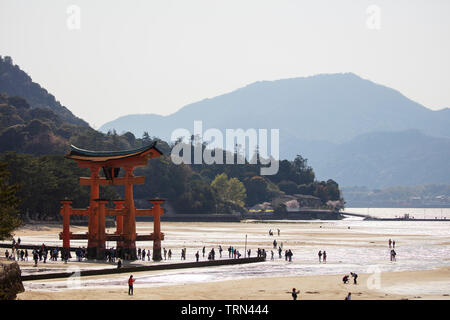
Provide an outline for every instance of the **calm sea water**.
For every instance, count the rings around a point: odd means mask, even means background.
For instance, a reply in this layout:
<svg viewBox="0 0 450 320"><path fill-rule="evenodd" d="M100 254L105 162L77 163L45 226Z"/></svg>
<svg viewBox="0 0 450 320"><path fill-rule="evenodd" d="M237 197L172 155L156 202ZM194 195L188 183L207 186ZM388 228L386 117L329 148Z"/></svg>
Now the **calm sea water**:
<svg viewBox="0 0 450 320"><path fill-rule="evenodd" d="M361 214L368 215L375 217L384 218L391 218L402 217L406 214L417 219L432 219L439 218L437 219L445 218L450 219L450 208L345 208L344 212Z"/></svg>

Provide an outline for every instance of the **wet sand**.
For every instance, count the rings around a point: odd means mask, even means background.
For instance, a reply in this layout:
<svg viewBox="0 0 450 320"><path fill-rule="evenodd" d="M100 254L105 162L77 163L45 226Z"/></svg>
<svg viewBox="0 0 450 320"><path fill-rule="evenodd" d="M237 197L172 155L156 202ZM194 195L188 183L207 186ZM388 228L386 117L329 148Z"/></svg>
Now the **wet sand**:
<svg viewBox="0 0 450 320"><path fill-rule="evenodd" d="M123 282L123 288L118 289L104 288L69 290L55 292L35 291L28 291L18 295L18 299L58 300L56 299L85 300L141 299L148 300L261 300L292 300L290 293L293 287L300 291L299 300L343 300L348 292L352 292L352 300L360 300L439 299L449 299L450 289L444 293L420 293L420 288L425 285L442 286L449 288L450 276L450 267L435 270L382 273L380 277L379 288L368 287L368 283L376 285L376 281L372 281L372 274L359 274L358 279L358 284L354 285L351 278L349 284L343 284L340 275L330 275L247 279L178 285L163 286L149 288L140 286L139 281L140 273L133 274L136 280L133 296L128 296L127 291L126 278Z"/></svg>
<svg viewBox="0 0 450 320"><path fill-rule="evenodd" d="M180 263L180 249L187 247L187 261L193 261L195 252L205 246L208 252L214 246L218 258L217 245L224 247L223 258L228 258L227 246L235 246L243 255L245 248L245 234L247 238L246 248L252 249L252 257L258 248L265 248L269 253L266 262L251 266L243 266L187 269L181 272L176 270L142 272L136 273L135 294L132 298L127 295L127 275L118 275L82 277L78 286L66 285L65 279L25 282L26 292L19 295L18 299L161 299L165 300L194 299L216 299L221 300L246 299L291 299L290 291L294 287L300 290L300 299L342 299L351 291L354 299L449 299L450 289L450 269L449 252L450 234L446 225L441 226L435 223L421 225L404 223L336 222L316 222L299 223L274 222L254 223L192 223L166 222L161 225L166 237L162 247L171 248L174 254L171 262ZM34 243L61 244L57 237L62 227L53 225L33 225L22 228L16 232L16 240L19 235L24 244ZM70 262L66 265L61 262L40 263L37 269L32 266L33 261L19 262L24 274L58 271L65 268L91 269L96 268L113 268L114 264L102 262ZM275 261L270 261L270 252L274 238L285 249L293 249L295 261L288 263L275 252ZM395 238L400 259L395 263L389 262L387 242L389 238ZM342 276L352 271L358 273L358 285L342 283ZM144 234L153 232L152 223L137 223L137 234ZM327 264L318 264L316 251L325 249L328 253ZM71 227L73 233L86 232L86 227ZM379 267L380 274L370 273L370 266ZM151 243L137 243L140 248L151 248ZM73 241L71 246L86 245L83 241ZM370 286L373 281L380 279L379 287ZM132 264L150 264L157 262L146 262L132 262ZM267 235L270 228L274 232L274 236ZM0 254L4 257L4 249L0 249ZM278 227L282 234L276 235ZM167 260L158 263L171 263Z"/></svg>

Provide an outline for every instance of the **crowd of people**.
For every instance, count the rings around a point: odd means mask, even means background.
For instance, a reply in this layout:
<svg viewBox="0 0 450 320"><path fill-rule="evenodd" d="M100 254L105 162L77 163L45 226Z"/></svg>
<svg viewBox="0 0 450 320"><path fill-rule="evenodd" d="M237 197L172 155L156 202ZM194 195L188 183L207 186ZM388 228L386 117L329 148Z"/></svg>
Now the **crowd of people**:
<svg viewBox="0 0 450 320"><path fill-rule="evenodd" d="M131 253L121 251L121 248L105 248L103 256L105 262L117 264L119 260L122 266L122 260L152 261L151 249L143 248L136 248L136 259L132 259ZM56 262L59 258L66 263L72 256L70 251L65 251L60 248L48 248L44 243L40 247L32 250L31 254L36 266L39 261L46 263L48 260ZM28 261L30 255L28 249L20 249L21 238L17 240L13 239L12 248L12 252L6 250L5 254L6 258L23 261ZM217 248L214 247L209 250L204 246L201 250L202 257L208 260L215 260L217 251L220 258L223 258L223 246L218 244ZM79 247L75 249L75 257L77 262L88 261L88 251L86 247ZM227 250L229 259L240 259L243 255L235 246L229 246ZM278 253L279 259L282 259L283 249L283 243L278 244L277 240L273 240L272 244L274 249L278 247ZM172 249L163 248L163 256L164 260L171 260L173 252ZM263 248L257 248L256 253L256 257L262 257L266 260L268 252ZM291 262L293 254L292 249L284 250L284 256L285 260ZM182 248L180 254L181 260L186 260L187 256L187 248ZM245 257L251 257L252 253L252 249L248 247ZM200 249L195 254L195 261L200 261ZM274 260L274 251L270 250L271 260ZM280 235L280 230L277 228L277 234ZM272 229L268 234L273 235Z"/></svg>
<svg viewBox="0 0 450 320"><path fill-rule="evenodd" d="M37 266L37 262L57 261L60 257L62 261L66 262L72 257L69 251L66 252L60 248L50 248L43 244L39 247L32 250L31 253L26 249L20 248L21 239L12 240L11 252L7 249L4 256L8 259L20 261L28 261L31 256ZM115 263L119 257L125 260L133 260L131 254L112 247L104 250L104 260L111 263ZM139 248L136 251L136 260L143 261L152 261L151 249ZM213 246L206 254L207 249L204 245L201 251L202 257L208 260L216 260L216 250ZM80 247L75 250L76 260L80 262L88 259L86 247ZM238 259L242 257L241 252L233 246L229 246L227 250L228 252L228 258L234 259ZM272 248L277 250L279 259L283 259L283 242L278 243L276 239L272 241ZM396 244L395 240L389 239L388 244L390 249L390 260L395 262L397 253L394 249ZM318 255L319 263L327 263L327 252L324 250L319 250ZM263 248L257 248L256 253L256 257L262 257L266 259L268 254L267 250ZM293 253L290 248L284 251L284 257L285 261L292 262ZM172 250L163 248L163 254L164 260L172 260ZM186 248L181 248L181 260L186 260L187 256ZM222 258L223 246L218 244L217 250L220 258ZM196 262L200 261L200 249L194 254ZM270 250L270 260L275 260L275 254L274 250ZM246 252L246 257L251 257L252 251L250 247ZM270 228L268 236L273 236L273 232ZM277 234L280 235L280 229L277 229Z"/></svg>
<svg viewBox="0 0 450 320"><path fill-rule="evenodd" d="M13 239L10 253L8 249L6 249L5 254L5 258L9 260L24 261L29 261L30 255L35 263L36 267L39 261L45 263L48 261L56 261L60 256L62 261L67 262L70 257L69 253L57 248L51 248L47 247L44 243L41 246L33 248L30 253L27 248L20 248L21 240L19 237L18 240Z"/></svg>
<svg viewBox="0 0 450 320"><path fill-rule="evenodd" d="M137 248L136 253L136 259L131 259L133 258L130 252L122 252L120 248L106 248L103 255L106 262L112 263L116 263L120 257L123 260L127 260L152 261L151 249ZM48 260L52 261L56 261L60 258L67 263L72 257L70 251L66 252L60 248L48 248L43 244L39 248L35 248L31 253L33 260L47 262ZM13 239L12 247L12 251L6 250L5 255L7 259L11 259L23 261L28 261L30 255L27 249L20 249L21 238L17 240ZM88 261L88 253L86 247L78 247L75 251L76 262ZM206 255L207 250L205 246L201 249L202 257L208 260L216 260L216 248L211 248ZM240 259L243 255L235 246L229 246L227 250L228 252L228 258L235 259ZM278 257L282 260L283 250L283 243L278 244L277 240L272 240L273 249L278 249ZM163 248L163 254L164 260L172 260L172 250ZM291 249L284 250L284 256L285 260L291 262L293 254ZM268 252L263 248L257 248L256 256L266 258ZM187 255L186 248L181 248L181 260L186 260ZM224 249L222 245L218 245L217 250L221 259ZM200 259L200 250L195 253L195 259L198 263ZM246 252L245 257L251 257L252 251L250 247ZM270 249L271 260L274 260L274 251ZM273 231L269 229L269 235L273 237ZM277 234L280 235L280 229L277 229Z"/></svg>
<svg viewBox="0 0 450 320"><path fill-rule="evenodd" d="M43 243L41 246L33 248L30 254L27 248L21 248L21 239L12 240L11 252L7 249L4 256L8 259L20 261L28 261L30 255L37 266L38 262L57 261L59 258L66 263L71 258L70 251L66 251L60 248L52 248L48 247ZM119 269L122 265L122 261L120 258L127 260L132 260L132 255L128 252L123 252L113 247L104 250L104 260L111 263L116 263ZM196 251L195 258L196 263L200 261L200 251L201 251L203 259L207 256L207 260L216 260L216 251L214 247L209 250L207 255L207 249L204 245L201 250ZM138 248L136 251L136 260L143 261L151 261L152 258L150 249ZM76 260L80 262L88 259L87 249L84 247L80 247L75 250ZM242 255L236 247L230 246L227 248L228 254L228 258L235 259L239 259ZM278 258L282 260L283 248L283 242L278 243L275 238L272 242L272 249L278 250ZM390 261L396 261L396 253L394 249L396 245L395 240L389 239L388 244L390 251ZM354 271L349 274L345 274L342 279L344 284L348 284L352 276L353 282L356 286L358 275ZM319 250L318 255L319 259L319 263L327 263L327 252L324 250ZM293 253L290 248L284 251L284 257L285 261L292 262ZM163 252L164 260L171 260L172 256L172 249L163 248ZM267 251L263 248L257 248L256 253L257 257L267 258ZM131 276L129 280L129 294L133 295L133 286L135 279ZM181 248L181 260L186 260L187 252L187 248ZM294 300L297 300L300 291L294 288L291 293ZM222 245L218 245L217 250L221 259L223 250ZM246 257L251 257L252 251L250 247L246 252ZM271 260L274 260L274 250L270 250ZM351 300L351 293L347 293L346 300ZM269 229L269 236L273 236L273 231ZM280 230L277 228L277 234L280 235Z"/></svg>

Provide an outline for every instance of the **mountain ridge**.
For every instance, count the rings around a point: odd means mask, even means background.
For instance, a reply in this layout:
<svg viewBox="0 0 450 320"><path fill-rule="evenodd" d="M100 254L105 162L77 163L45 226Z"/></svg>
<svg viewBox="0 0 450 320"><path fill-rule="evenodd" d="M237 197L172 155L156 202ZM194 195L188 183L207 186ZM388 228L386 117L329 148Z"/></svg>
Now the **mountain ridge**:
<svg viewBox="0 0 450 320"><path fill-rule="evenodd" d="M0 93L4 93L11 97L16 96L24 98L32 108L47 108L51 110L61 117L61 118L69 123L82 126L89 127L88 123L82 119L75 116L68 108L64 106L51 94L37 83L32 81L31 77L17 65L13 64L12 58L7 56L4 57L0 56Z"/></svg>
<svg viewBox="0 0 450 320"><path fill-rule="evenodd" d="M131 131L138 136L146 130L152 136L157 136L166 140L170 138L171 131L177 128L185 128L193 132L193 120L203 120L203 130L213 127L223 131L227 128L280 128L280 159L293 159L298 153L307 158L319 177L332 177L342 185L353 182L370 187L386 186L383 180L388 181L390 185L399 185L413 183L405 174L400 174L403 169L390 162L384 163L397 171L392 175L400 177L396 182L387 174L390 169L377 167L379 177L372 177L370 172L361 172L357 179L348 179L336 172L346 172L349 177L354 176L351 170L352 157L337 152L341 148L352 150L353 155L364 158L361 141L370 146L370 136L377 137L379 132L385 132L385 143L379 143L373 146L375 154L383 154L389 144L389 140L398 139L404 131L417 130L422 133L421 139L429 140L429 144L440 150L447 147L447 141L433 138L450 138L450 109L432 110L410 99L396 90L360 77L353 73L323 74L313 76L267 81L258 81L233 91L186 105L175 113L166 116L142 114L138 116L131 115L117 119L102 126L99 130L105 130L113 128L118 131ZM408 148L415 150L410 159L419 159L423 156L420 149L428 144L420 145L409 132ZM430 151L429 158L425 160L436 164L438 153ZM425 179L425 173L421 172L419 176L431 183L443 181L438 174L434 175L435 182ZM341 164L341 169L328 163L323 159L333 159ZM351 147L352 143L355 147L360 144L361 153ZM334 154L340 154L339 158L334 158ZM121 119L131 120L121 123Z"/></svg>
<svg viewBox="0 0 450 320"><path fill-rule="evenodd" d="M121 123L122 117L102 125L99 130L105 132L114 128L117 132L130 131L139 136L145 131L168 140L171 130L182 127L190 129L194 120L203 120L207 127L214 127L220 129L241 127L245 129L252 127L267 128L276 127L299 132L295 136L314 140L330 140L330 134L321 135L319 131L311 125L311 120L317 118L318 122L330 126L332 122L324 120L314 109L326 114L329 119L335 118L348 127L334 133L333 142L344 142L363 132L386 130L401 130L418 128L430 135L450 137L450 131L447 127L450 122L450 115L446 117L445 124L436 112L409 99L399 92L395 90L362 78L352 73L324 74L308 77L293 78L270 81L258 81L228 93L186 105L176 112L166 116L151 114L139 114L143 122L157 121L162 123L143 124L139 123ZM296 125L292 119L287 119L282 115L297 118L297 124L303 126L306 130L291 130ZM415 113L407 119L401 120L405 112ZM387 120L376 116L381 111ZM299 111L306 120L301 121ZM363 101L366 95L369 101ZM149 130L143 130L147 124ZM437 122L431 126L429 122ZM326 94L321 93L326 88ZM267 116L272 118L268 121Z"/></svg>

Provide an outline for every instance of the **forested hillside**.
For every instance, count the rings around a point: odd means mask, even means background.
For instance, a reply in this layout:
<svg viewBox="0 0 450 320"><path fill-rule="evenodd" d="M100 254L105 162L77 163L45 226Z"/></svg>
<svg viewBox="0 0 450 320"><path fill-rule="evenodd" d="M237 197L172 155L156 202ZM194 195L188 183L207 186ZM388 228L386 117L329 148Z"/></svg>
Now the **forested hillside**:
<svg viewBox="0 0 450 320"><path fill-rule="evenodd" d="M77 117L67 108L61 105L60 102L55 99L55 97L37 83L33 82L31 77L18 66L13 63L13 59L8 56L4 57L0 56L0 93L5 93L10 96L19 96L27 100L31 108L37 108L50 109L62 118L66 123L76 124L88 127L88 124L83 120Z"/></svg>

